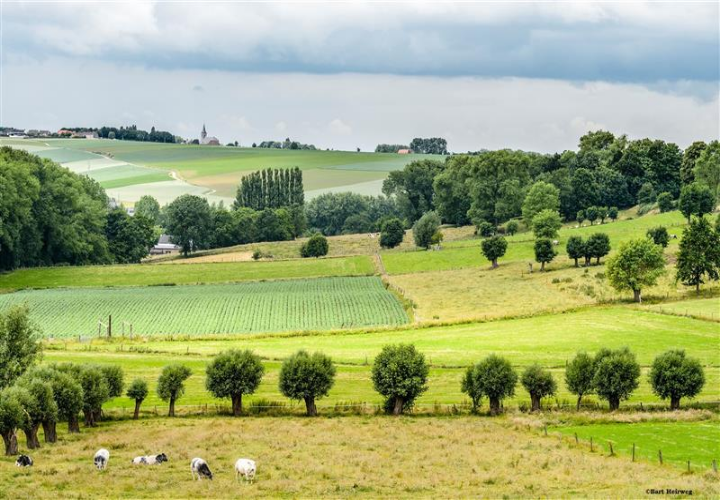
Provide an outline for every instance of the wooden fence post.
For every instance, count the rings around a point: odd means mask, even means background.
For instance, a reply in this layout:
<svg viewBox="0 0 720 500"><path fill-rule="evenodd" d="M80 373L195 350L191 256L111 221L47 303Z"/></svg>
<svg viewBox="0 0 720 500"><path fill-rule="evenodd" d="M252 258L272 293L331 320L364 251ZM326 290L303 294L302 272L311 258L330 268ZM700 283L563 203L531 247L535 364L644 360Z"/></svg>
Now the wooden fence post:
<svg viewBox="0 0 720 500"><path fill-rule="evenodd" d="M691 468L690 461L689 459L687 462L687 471L690 472L691 472Z"/></svg>
<svg viewBox="0 0 720 500"><path fill-rule="evenodd" d="M614 456L614 452L612 443L613 442L609 441L608 442L610 449L610 456Z"/></svg>
<svg viewBox="0 0 720 500"><path fill-rule="evenodd" d="M545 424L544 429L544 435L546 436L548 435L547 431L547 427Z"/></svg>
<svg viewBox="0 0 720 500"><path fill-rule="evenodd" d="M579 444L579 441L577 433L575 433L575 437L576 445Z"/></svg>
<svg viewBox="0 0 720 500"><path fill-rule="evenodd" d="M718 472L717 461L714 459L712 462L712 467L714 472L716 473Z"/></svg>
<svg viewBox="0 0 720 500"><path fill-rule="evenodd" d="M662 466L663 462L662 451L660 450L658 452L659 462Z"/></svg>
<svg viewBox="0 0 720 500"><path fill-rule="evenodd" d="M590 437L590 450L592 453L593 449L593 439L594 438Z"/></svg>
<svg viewBox="0 0 720 500"><path fill-rule="evenodd" d="M633 444L632 451L632 462L635 462L635 450L636 446L634 442Z"/></svg>

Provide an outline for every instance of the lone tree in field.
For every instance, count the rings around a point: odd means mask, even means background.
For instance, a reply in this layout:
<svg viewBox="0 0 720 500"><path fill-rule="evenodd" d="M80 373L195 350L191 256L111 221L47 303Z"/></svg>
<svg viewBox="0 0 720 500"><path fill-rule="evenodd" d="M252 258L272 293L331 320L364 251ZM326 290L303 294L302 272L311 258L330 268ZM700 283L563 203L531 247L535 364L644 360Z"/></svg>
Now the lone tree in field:
<svg viewBox="0 0 720 500"><path fill-rule="evenodd" d="M552 239L557 237L559 229L563 226L559 212L555 210L545 209L536 214L532 220L532 227L536 238L547 238Z"/></svg>
<svg viewBox="0 0 720 500"><path fill-rule="evenodd" d="M487 259L491 261L493 269L498 267L497 260L505 254L507 247L507 242L503 236L493 236L492 237L484 239L481 244L482 252Z"/></svg>
<svg viewBox="0 0 720 500"><path fill-rule="evenodd" d="M21 426L25 418L25 414L22 407L18 393L22 390L16 387L12 387L0 392L0 433L3 439L5 448L5 456L18 455L18 450L17 431Z"/></svg>
<svg viewBox="0 0 720 500"><path fill-rule="evenodd" d="M579 266L579 259L585 257L585 242L581 236L574 235L569 237L566 246L566 250L569 257L574 260L575 264L575 268Z"/></svg>
<svg viewBox="0 0 720 500"><path fill-rule="evenodd" d="M284 361L280 371L279 380L279 389L282 394L291 399L304 401L306 406L306 412L308 416L317 416L317 411L315 400L327 396L334 383L336 371L331 358L319 352L310 355L302 349Z"/></svg>
<svg viewBox="0 0 720 500"><path fill-rule="evenodd" d="M550 262L554 259L557 254L552 241L548 238L540 238L535 241L534 247L535 257L537 262L541 263L541 271L545 271L545 264Z"/></svg>
<svg viewBox="0 0 720 500"><path fill-rule="evenodd" d="M146 398L149 392L147 383L145 380L137 378L129 386L126 394L128 398L134 400L135 405L133 417L134 421L138 419L141 405Z"/></svg>
<svg viewBox="0 0 720 500"><path fill-rule="evenodd" d="M668 246L670 238L667 229L663 226L657 226L647 230L646 236L652 240L655 244L665 248Z"/></svg>
<svg viewBox="0 0 720 500"><path fill-rule="evenodd" d="M316 233L309 238L306 242L302 244L300 252L303 258L314 257L319 257L327 255L329 248L328 240L325 236L319 233Z"/></svg>
<svg viewBox="0 0 720 500"><path fill-rule="evenodd" d="M264 372L264 368L259 357L248 350L231 350L218 354L206 367L206 388L215 398L231 398L232 403L233 415L238 417L242 412L242 398L244 394L253 394L257 389L262 379Z"/></svg>
<svg viewBox="0 0 720 500"><path fill-rule="evenodd" d="M639 385L640 367L634 354L627 347L616 350L601 350L596 357L595 364L595 372L593 383L596 392L599 397L608 401L611 412L617 410L621 400L626 400Z"/></svg>
<svg viewBox="0 0 720 500"><path fill-rule="evenodd" d="M641 294L642 288L654 285L659 277L665 272L665 262L662 249L647 238L632 240L621 245L618 253L609 259L606 265L609 282L617 291L632 290L635 302L641 302Z"/></svg>
<svg viewBox="0 0 720 500"><path fill-rule="evenodd" d="M27 306L13 306L0 315L0 389L11 386L25 371L38 361L41 353L40 335L38 331L29 319Z"/></svg>
<svg viewBox="0 0 720 500"><path fill-rule="evenodd" d="M424 214L414 225L412 230L415 244L417 247L422 248L429 249L432 244L432 240L439 228L441 223L440 217L433 210Z"/></svg>
<svg viewBox="0 0 720 500"><path fill-rule="evenodd" d="M678 208L685 217L689 223L692 215L700 217L711 212L715 206L715 197L709 188L705 185L694 181L693 183L682 187L678 203Z"/></svg>
<svg viewBox="0 0 720 500"><path fill-rule="evenodd" d="M705 382L703 368L697 359L686 357L684 350L670 350L656 357L652 365L649 375L649 380L655 394L662 399L670 399L671 410L679 409L681 397L692 398L699 394Z"/></svg>
<svg viewBox="0 0 720 500"><path fill-rule="evenodd" d="M594 391L593 381L595 372L595 361L593 357L584 352L580 352L567 364L565 374L565 383L569 392L578 396L577 399L576 409L580 410L581 401L583 396L590 394Z"/></svg>
<svg viewBox="0 0 720 500"><path fill-rule="evenodd" d="M531 396L531 411L540 411L540 402L543 397L554 395L557 389L557 385L552 375L549 371L545 370L537 364L528 367L523 373L521 378L521 382L523 386Z"/></svg>
<svg viewBox="0 0 720 500"><path fill-rule="evenodd" d="M600 259L608 254L611 251L610 240L607 234L603 233L593 233L585 243L585 255L588 260L592 258L596 258L596 264L600 265Z"/></svg>
<svg viewBox="0 0 720 500"><path fill-rule="evenodd" d="M401 244L404 238L405 232L403 223L397 218L392 218L384 221L380 229L380 245L384 248L394 248Z"/></svg>
<svg viewBox="0 0 720 500"><path fill-rule="evenodd" d="M483 394L477 383L477 378L475 375L475 366L469 366L467 369L461 383L461 391L469 396L472 402L472 413L477 413L480 406Z"/></svg>
<svg viewBox="0 0 720 500"><path fill-rule="evenodd" d="M96 366L84 366L80 368L79 380L83 390L83 413L86 427L92 427L96 426L96 416L100 414L103 403L109 399L109 389L107 381L100 368Z"/></svg>
<svg viewBox="0 0 720 500"><path fill-rule="evenodd" d="M677 256L676 273L676 279L687 286L694 286L699 293L701 283L705 283L705 279L717 281L720 277L720 234L714 231L709 221L704 217L693 219L689 226L684 229Z"/></svg>
<svg viewBox="0 0 720 500"><path fill-rule="evenodd" d="M164 367L158 379L157 388L158 396L164 401L169 401L169 411L168 416L175 417L175 403L184 393L185 389L184 382L190 377L192 373L191 369L183 365L178 364L170 365Z"/></svg>
<svg viewBox="0 0 720 500"><path fill-rule="evenodd" d="M501 403L504 398L513 396L518 378L510 363L505 359L494 354L491 354L486 358L475 366L474 373L477 390L483 395L487 396L489 401L491 415L498 415L501 411Z"/></svg>
<svg viewBox="0 0 720 500"><path fill-rule="evenodd" d="M375 390L385 397L385 411L394 415L399 415L413 406L415 399L427 390L427 379L429 368L425 361L424 355L416 350L415 346L411 344L386 345L375 359L372 370L372 379Z"/></svg>

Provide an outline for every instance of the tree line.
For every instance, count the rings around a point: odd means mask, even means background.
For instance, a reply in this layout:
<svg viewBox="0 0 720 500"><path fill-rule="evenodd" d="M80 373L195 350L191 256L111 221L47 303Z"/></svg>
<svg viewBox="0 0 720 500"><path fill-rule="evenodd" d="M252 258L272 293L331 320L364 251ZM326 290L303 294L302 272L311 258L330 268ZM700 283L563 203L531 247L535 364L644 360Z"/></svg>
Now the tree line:
<svg viewBox="0 0 720 500"><path fill-rule="evenodd" d="M143 217L129 217L124 210L109 208L109 199L99 184L87 176L74 174L64 167L21 150L4 147L0 149L0 240L0 269L7 270L19 267L48 266L63 264L77 265L137 262L146 255L149 248L157 241L153 221Z"/></svg>
<svg viewBox="0 0 720 500"><path fill-rule="evenodd" d="M252 143L252 147L272 149L304 150L316 150L317 148L312 144L306 144L295 141L290 140L290 138L287 138L283 141L275 141L271 140L267 141L263 141L258 144L256 143Z"/></svg>
<svg viewBox="0 0 720 500"><path fill-rule="evenodd" d="M302 171L297 167L290 169L266 169L254 172L243 177L237 191L234 209L243 207L255 210L262 210L266 208L278 208L304 204L304 192Z"/></svg>
<svg viewBox="0 0 720 500"><path fill-rule="evenodd" d="M375 149L375 153L396 153L401 150L412 150L413 153L422 154L448 155L446 139L436 137L434 138L415 138L411 141L409 146L400 144L378 144Z"/></svg>
<svg viewBox="0 0 720 500"><path fill-rule="evenodd" d="M40 354L39 334L28 320L26 308L16 306L0 316L0 430L7 455L18 454L17 430L24 432L29 450L40 447L38 432L42 426L46 443L57 442L57 423L67 421L69 433L80 432L80 413L84 416L84 426L93 427L103 418L103 404L122 395L125 389L124 374L120 366L66 363L37 366ZM530 365L519 376L508 360L493 353L465 370L460 389L470 398L473 413L477 413L484 397L488 399L490 415L502 413L504 399L514 396L518 380L530 396L530 410L540 411L542 399L556 395L557 383L551 372L537 364ZM577 410L581 407L582 398L594 394L607 402L611 411L619 409L620 402L629 398L639 385L640 367L634 354L627 347L613 350L602 348L593 356L581 351L566 365L565 382L568 391L577 396ZM428 388L427 379L430 367L423 354L411 344L385 345L372 363L371 378L374 388L383 398L383 409L388 414L399 415L412 409L416 401ZM231 400L233 416L243 414L243 397L256 392L266 371L260 357L248 350L228 350L217 355L207 364L205 387L215 398ZM278 390L289 399L303 402L308 416L318 415L316 401L328 395L335 382L336 368L331 358L321 352L311 353L301 350L283 360L278 379ZM694 398L705 384L704 371L699 361L689 357L681 350L670 350L656 357L647 376L655 396L669 401L671 409L679 409L681 398ZM156 391L159 397L168 403L168 416L175 417L176 403L183 397L187 380L193 371L180 363L164 366L157 380ZM135 379L124 394L135 403L133 418L138 419L141 406L149 392L147 381Z"/></svg>

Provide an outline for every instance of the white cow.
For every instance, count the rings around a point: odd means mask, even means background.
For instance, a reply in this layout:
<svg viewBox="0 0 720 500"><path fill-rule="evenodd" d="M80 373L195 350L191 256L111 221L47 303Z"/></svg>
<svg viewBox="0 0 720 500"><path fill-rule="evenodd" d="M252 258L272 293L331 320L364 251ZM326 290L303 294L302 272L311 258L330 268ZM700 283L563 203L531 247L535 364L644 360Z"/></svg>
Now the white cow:
<svg viewBox="0 0 720 500"><path fill-rule="evenodd" d="M138 464L147 465L158 465L168 461L167 456L163 453L157 455L141 456L135 457L132 461L133 464L140 465Z"/></svg>
<svg viewBox="0 0 720 500"><path fill-rule="evenodd" d="M213 475L208 466L207 462L201 458L193 458L191 461L191 473L194 480L196 475L198 480L202 479L202 477L206 477L211 480L213 479Z"/></svg>
<svg viewBox="0 0 720 500"><path fill-rule="evenodd" d="M244 479L252 483L254 480L256 472L256 465L255 461L248 459L242 458L235 461L236 480L239 480L241 474L244 478Z"/></svg>
<svg viewBox="0 0 720 500"><path fill-rule="evenodd" d="M99 449L94 456L94 464L98 470L104 470L107 466L109 459L110 454L108 450L104 449Z"/></svg>

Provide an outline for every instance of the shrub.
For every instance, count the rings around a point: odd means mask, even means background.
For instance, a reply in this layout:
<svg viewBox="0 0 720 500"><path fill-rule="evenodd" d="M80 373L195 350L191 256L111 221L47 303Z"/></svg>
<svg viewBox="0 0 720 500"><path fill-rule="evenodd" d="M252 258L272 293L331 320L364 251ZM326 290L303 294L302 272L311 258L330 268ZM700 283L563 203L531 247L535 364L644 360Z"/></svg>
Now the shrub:
<svg viewBox="0 0 720 500"><path fill-rule="evenodd" d="M475 384L480 394L488 397L490 406L490 411L492 415L496 415L500 413L501 409L501 403L504 398L513 396L518 377L509 362L503 358L492 353L486 358L475 366L474 370Z"/></svg>
<svg viewBox="0 0 720 500"><path fill-rule="evenodd" d="M135 406L133 418L136 421L139 417L139 413L142 402L144 401L148 394L148 386L146 381L140 378L133 380L129 387L126 394L128 398L134 400Z"/></svg>
<svg viewBox="0 0 720 500"><path fill-rule="evenodd" d="M479 221L476 225L477 234L482 237L487 238L485 237L490 237L494 235L496 231L496 229L494 225L486 221Z"/></svg>
<svg viewBox="0 0 720 500"><path fill-rule="evenodd" d="M647 237L651 239L655 244L660 246L664 248L668 246L669 242L669 234L666 228L662 226L659 226L648 229L647 233Z"/></svg>
<svg viewBox="0 0 720 500"><path fill-rule="evenodd" d="M649 375L649 380L655 394L663 400L670 398L671 404L671 410L679 409L681 397L687 397L692 398L700 392L705 382L704 372L700 362L696 359L686 357L684 350L670 350L656 357L652 365Z"/></svg>
<svg viewBox="0 0 720 500"><path fill-rule="evenodd" d="M507 241L501 236L493 236L482 241L481 246L483 255L492 262L492 268L497 268L498 266L497 260L505 254L507 247Z"/></svg>
<svg viewBox="0 0 720 500"><path fill-rule="evenodd" d="M579 264L578 262L580 258L584 257L585 253L585 244L581 236L574 235L574 236L569 237L566 246L566 250L569 257L574 260L576 268Z"/></svg>
<svg viewBox="0 0 720 500"><path fill-rule="evenodd" d="M206 388L215 398L230 398L232 402L233 416L239 416L242 412L242 395L247 394L253 394L259 385L264 373L264 368L259 357L248 350L230 350L216 355L206 368Z"/></svg>
<svg viewBox="0 0 720 500"><path fill-rule="evenodd" d="M315 400L322 397L327 396L334 383L336 370L330 357L318 352L310 355L305 351L301 350L284 361L280 371L279 380L279 388L281 393L291 399L305 401L307 416L313 416L317 415Z"/></svg>
<svg viewBox="0 0 720 500"><path fill-rule="evenodd" d="M177 364L172 364L164 367L158 379L157 390L158 396L164 401L169 401L169 411L168 416L175 417L175 402L184 394L185 388L184 382L190 377L192 373L191 369L183 365Z"/></svg>
<svg viewBox="0 0 720 500"><path fill-rule="evenodd" d="M592 393L594 388L593 383L595 367L594 359L586 353L580 351L571 362L567 364L565 374L565 380L566 386L569 392L578 396L576 407L579 411L581 402L583 396Z"/></svg>
<svg viewBox="0 0 720 500"><path fill-rule="evenodd" d="M610 207L608 210L608 217L613 221L617 220L619 213L619 211L617 207Z"/></svg>
<svg viewBox="0 0 720 500"><path fill-rule="evenodd" d="M587 259L594 258L596 259L596 264L600 265L600 258L605 256L609 253L611 249L609 237L606 233L593 233L585 243L585 254Z"/></svg>
<svg viewBox="0 0 720 500"><path fill-rule="evenodd" d="M444 237L443 233L439 230L437 230L433 235L430 241L430 242L432 246L440 245L444 238Z"/></svg>
<svg viewBox="0 0 720 500"><path fill-rule="evenodd" d="M328 242L326 237L320 233L316 233L309 238L301 247L301 255L303 258L314 257L319 257L327 255L329 248Z"/></svg>
<svg viewBox="0 0 720 500"><path fill-rule="evenodd" d="M386 248L394 248L401 244L404 238L405 232L403 223L397 218L392 218L383 222L381 227L380 242L381 247Z"/></svg>
<svg viewBox="0 0 720 500"><path fill-rule="evenodd" d="M436 212L431 211L424 214L413 226L413 236L416 247L429 249L432 244L433 237L438 230L441 223L440 219Z"/></svg>
<svg viewBox="0 0 720 500"><path fill-rule="evenodd" d="M523 386L531 396L531 411L540 411L540 403L542 398L556 393L557 387L556 383L550 372L544 369L537 364L528 367L523 373L521 378L521 382Z"/></svg>
<svg viewBox="0 0 720 500"><path fill-rule="evenodd" d="M519 229L519 225L517 221L513 220L507 222L505 227L507 235L511 236L517 233Z"/></svg>
<svg viewBox="0 0 720 500"><path fill-rule="evenodd" d="M621 400L626 400L639 385L640 367L634 355L627 347L613 351L607 350L601 350L595 358L595 371L593 382L596 392L600 398L608 401L611 411L617 410Z"/></svg>
<svg viewBox="0 0 720 500"><path fill-rule="evenodd" d="M532 223L533 231L537 239L538 238L557 238L558 230L562 227L562 223L559 212L552 210L542 210L533 218Z"/></svg>
<svg viewBox="0 0 720 500"><path fill-rule="evenodd" d="M541 263L541 271L545 271L545 264L550 262L554 259L557 254L552 242L549 238L540 238L535 241L534 247L535 257L537 262Z"/></svg>
<svg viewBox="0 0 720 500"><path fill-rule="evenodd" d="M415 399L428 389L426 384L429 368L425 361L424 355L416 350L415 346L410 344L386 345L375 359L372 370L372 379L375 390L385 397L385 411L394 415L398 415L411 408L414 404Z"/></svg>
<svg viewBox="0 0 720 500"><path fill-rule="evenodd" d="M667 192L663 192L658 195L657 200L658 207L661 213L669 212L669 211L673 210L674 206L673 198L671 193Z"/></svg>
<svg viewBox="0 0 720 500"><path fill-rule="evenodd" d="M617 254L608 259L607 266L607 273L610 284L618 291L629 289L633 291L635 302L641 302L641 291L643 287L654 285L658 277L664 273L665 262L661 248L645 237L644 239L632 240L621 245Z"/></svg>

